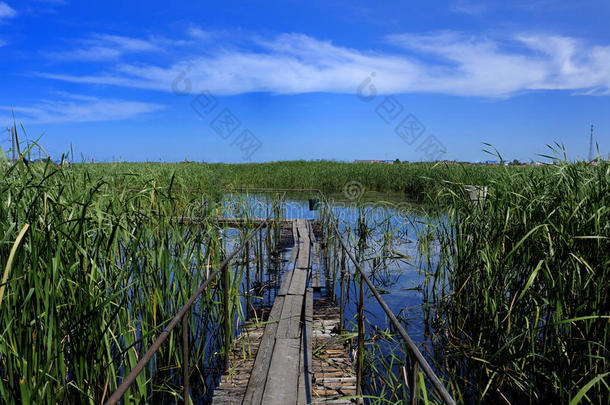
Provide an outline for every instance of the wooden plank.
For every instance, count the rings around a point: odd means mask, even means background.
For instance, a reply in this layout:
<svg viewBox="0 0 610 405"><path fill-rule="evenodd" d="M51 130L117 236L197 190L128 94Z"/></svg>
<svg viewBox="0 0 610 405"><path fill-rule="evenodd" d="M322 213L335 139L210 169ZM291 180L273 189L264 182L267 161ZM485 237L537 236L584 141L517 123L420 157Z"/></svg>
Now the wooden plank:
<svg viewBox="0 0 610 405"><path fill-rule="evenodd" d="M284 297L276 297L275 301L269 316L269 322L266 326L257 354L243 400L241 404L260 404L262 400L263 392L276 340L275 338L284 302Z"/></svg>
<svg viewBox="0 0 610 405"><path fill-rule="evenodd" d="M284 273L282 284L281 284L277 294L279 296L284 296L288 294L288 291L290 287L293 276L294 270L291 270Z"/></svg>
<svg viewBox="0 0 610 405"><path fill-rule="evenodd" d="M312 338L313 332L313 289L306 289L310 271L311 253L311 228L307 221L300 219L293 222L293 233L295 244L291 257L294 268L286 273L272 309L273 319L279 318L279 322L267 326L265 330L243 403L252 404L280 404L311 403Z"/></svg>
<svg viewBox="0 0 610 405"><path fill-rule="evenodd" d="M266 405L280 405L295 404L297 399L297 392L296 388L298 383L299 357L301 343L299 338L295 339L276 339L275 347L270 365L262 401Z"/></svg>
<svg viewBox="0 0 610 405"><path fill-rule="evenodd" d="M293 265L296 263L297 255L299 250L299 246L297 240L295 240L295 244L293 246L289 260L289 265Z"/></svg>
<svg viewBox="0 0 610 405"><path fill-rule="evenodd" d="M315 236L313 236L313 232L311 228L311 223L310 225L310 232L314 239L312 239L312 257L310 261L312 262L312 287L317 290L322 289L322 279L320 263L320 243L315 241ZM315 266L315 271L313 270Z"/></svg>
<svg viewBox="0 0 610 405"><path fill-rule="evenodd" d="M298 233L297 222L296 220L292 220L292 224L293 236L294 244L297 245L298 239Z"/></svg>
<svg viewBox="0 0 610 405"><path fill-rule="evenodd" d="M298 233L296 225L296 220L292 220L293 230L293 236L295 243L292 249L290 260L287 266L287 268L291 270L284 274L284 278L277 295L283 296L288 293L288 289L290 285L292 277L292 271L295 267L298 254L299 250L298 237Z"/></svg>
<svg viewBox="0 0 610 405"><path fill-rule="evenodd" d="M299 338L301 335L301 318L303 306L303 295L287 295L285 298L280 320L276 334L276 339L291 338Z"/></svg>
<svg viewBox="0 0 610 405"><path fill-rule="evenodd" d="M313 358L312 354L313 318L313 289L308 288L306 292L305 299L304 320L302 340L301 355L300 359L301 363L299 375L299 379L297 404L310 404L312 401L312 380L313 368L312 364Z"/></svg>
<svg viewBox="0 0 610 405"><path fill-rule="evenodd" d="M317 243L317 241L314 232L313 233L312 221L307 221L307 225L309 232L309 238L313 244Z"/></svg>
<svg viewBox="0 0 610 405"><path fill-rule="evenodd" d="M313 326L313 289L309 288L307 291L305 301L305 329L306 337L305 342L306 346L309 350L307 352L307 359L308 371L312 371L312 348ZM309 386L311 386L311 378L310 382Z"/></svg>
<svg viewBox="0 0 610 405"><path fill-rule="evenodd" d="M309 233L306 221L302 219L298 219L296 223L299 235L299 253L297 256L297 268L309 268L310 244Z"/></svg>
<svg viewBox="0 0 610 405"><path fill-rule="evenodd" d="M295 269L292 278L288 292L289 295L304 295L307 285L307 281L308 271L301 269Z"/></svg>
<svg viewBox="0 0 610 405"><path fill-rule="evenodd" d="M313 262L319 265L320 263L320 244L319 242L315 242L313 245Z"/></svg>
<svg viewBox="0 0 610 405"><path fill-rule="evenodd" d="M297 219L296 224L299 236L299 239L309 241L309 232L306 220L302 219Z"/></svg>
<svg viewBox="0 0 610 405"><path fill-rule="evenodd" d="M296 268L301 269L309 269L310 265L309 266L310 258L310 249L309 242L307 241L303 241L303 245L302 243L299 248L299 253L297 257L297 261Z"/></svg>
<svg viewBox="0 0 610 405"><path fill-rule="evenodd" d="M313 248L314 263L318 264L318 267L317 265L314 272L313 267L312 265L312 287L316 289L321 289L322 285L321 284L321 277L319 263L319 256L318 258L319 250L319 243L314 243Z"/></svg>

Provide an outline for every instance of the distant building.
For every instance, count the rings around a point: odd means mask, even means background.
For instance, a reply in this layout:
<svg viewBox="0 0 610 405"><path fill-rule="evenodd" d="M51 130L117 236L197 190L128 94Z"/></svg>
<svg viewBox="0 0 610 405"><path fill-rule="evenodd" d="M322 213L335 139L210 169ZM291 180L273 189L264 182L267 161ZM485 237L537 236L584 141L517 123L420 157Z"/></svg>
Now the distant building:
<svg viewBox="0 0 610 405"><path fill-rule="evenodd" d="M598 166L599 162L602 161L610 161L610 154L606 155L603 155L599 156L592 160L588 162L588 165L597 166Z"/></svg>
<svg viewBox="0 0 610 405"><path fill-rule="evenodd" d="M354 163L379 163L388 164L392 164L395 162L392 160L354 160Z"/></svg>

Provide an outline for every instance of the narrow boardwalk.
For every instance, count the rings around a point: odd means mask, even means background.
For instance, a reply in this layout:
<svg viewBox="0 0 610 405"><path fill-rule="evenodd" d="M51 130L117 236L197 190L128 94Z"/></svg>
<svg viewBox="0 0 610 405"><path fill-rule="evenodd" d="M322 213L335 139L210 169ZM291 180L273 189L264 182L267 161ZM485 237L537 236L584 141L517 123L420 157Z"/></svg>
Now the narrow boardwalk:
<svg viewBox="0 0 610 405"><path fill-rule="evenodd" d="M236 341L230 360L231 366L222 377L221 382L214 392L213 404L292 404L331 403L351 403L339 397L355 394L355 381L349 356L349 345L340 337L334 334L339 318L338 309L322 300L315 310L318 319L314 320L313 288L307 287L310 282L320 288L320 273L312 280L312 259L319 264L319 246L307 221L299 219L293 222L294 245L290 262L291 269L286 272L268 317L265 322L247 324Z"/></svg>

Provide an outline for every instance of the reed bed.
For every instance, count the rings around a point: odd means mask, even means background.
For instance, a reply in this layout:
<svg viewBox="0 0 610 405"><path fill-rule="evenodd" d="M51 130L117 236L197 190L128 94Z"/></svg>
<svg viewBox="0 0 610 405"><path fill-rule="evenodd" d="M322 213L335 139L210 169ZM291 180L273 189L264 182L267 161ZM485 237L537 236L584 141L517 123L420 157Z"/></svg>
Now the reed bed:
<svg viewBox="0 0 610 405"><path fill-rule="evenodd" d="M410 215L401 207L387 210L387 218L377 216L360 204L358 218L342 224L342 231L352 243L361 263L380 290L391 290L400 276L395 269L419 268L422 284L416 289L422 295L422 307L404 308L409 312L423 310L426 336L421 346L458 403L607 403L610 397L610 194L610 164L602 162L597 167L558 158L554 164L530 170L498 169L487 183L478 183L471 167L464 167L450 174L436 191L437 208L432 208L423 221L419 215ZM367 403L388 403L408 400L413 379L411 362L391 329L383 329L384 321L376 318L369 307L365 307L366 336L365 353L365 393ZM348 270L346 296L347 329L356 332L357 279ZM472 202L465 186L474 184L489 186L487 198ZM409 258L397 244L404 237L417 242L419 254ZM425 402L439 403L431 388L422 382L418 396ZM336 274L337 261L330 259L331 274ZM410 318L406 312L402 320L408 330Z"/></svg>
<svg viewBox="0 0 610 405"><path fill-rule="evenodd" d="M359 164L330 161L287 161L285 162L238 164L174 163L101 163L93 164L81 163L73 165L74 169L89 167L89 172L105 176L120 168L120 175L112 180L113 186L147 186L154 180L160 186L167 187L171 181L174 188L201 189L213 193L245 186L252 188L270 188L319 189L326 193L343 193L345 185L350 182L359 182L363 191L373 191L406 195L417 200L435 202L440 188L446 180L462 181L468 184L486 184L504 169L499 166L458 165L443 163ZM511 167L512 171L534 172L539 167Z"/></svg>
<svg viewBox="0 0 610 405"><path fill-rule="evenodd" d="M245 165L128 163L57 165L50 161L29 162L32 145L15 164L0 163L0 320L0 403L99 403L109 396L196 288L225 257L245 239L247 232L221 229L210 220L214 216L283 217L283 209L270 208L278 194L260 204L255 197L231 192L239 187L316 188L329 193L342 192L345 184L356 180L368 191L396 192L427 203L432 212L425 221L404 205L379 202L372 207L356 202L355 216L343 219L339 227L381 293L391 291L405 269L421 272L421 284L413 288L420 294L422 307L399 308L398 316L409 331L411 311L422 311L426 330L421 347L456 400L465 403L606 403L610 397L610 166L602 161L597 167L557 159L553 165L538 167L509 167L419 163L386 165L330 162L283 162ZM234 335L251 308L264 302L265 285L278 284L272 264L280 229L276 226L260 234L232 266L229 279L212 283L189 316L191 384L203 402L222 370L224 293L229 292L230 335ZM364 395L370 403L406 401L417 374L411 373L413 363L391 329L365 307ZM170 402L182 398L182 335L174 332L125 396L125 403ZM355 334L358 279L348 264L343 273L340 249L328 227L334 216L324 206L320 216L327 235L325 262L332 295L344 302L346 338ZM473 203L465 190L466 185L487 185L488 197ZM439 402L423 380L416 395L424 402ZM418 258L409 255L404 244L418 242ZM197 226L183 226L179 217L198 217Z"/></svg>
<svg viewBox="0 0 610 405"><path fill-rule="evenodd" d="M219 228L205 218L224 214L219 192L205 193L187 192L173 175L163 187L151 179L156 173L137 172L118 165L101 168L93 166L60 167L49 160L32 163L28 158L33 147L20 153L20 159L13 164L2 163L0 170L0 249L2 279L0 289L0 403L100 403L112 393L169 321L221 260L245 238L245 232L231 232ZM215 281L197 302L190 315L189 332L192 386L204 397L222 370L217 364L222 357L222 293L228 288L232 335L237 331L239 320L244 318L243 282L246 263L259 260L270 246L260 243L262 250L252 249L250 255L232 264L228 284ZM181 397L182 335L174 332L141 374L125 397L125 403L168 402ZM177 218L183 216L202 219L197 226L183 226Z"/></svg>
<svg viewBox="0 0 610 405"><path fill-rule="evenodd" d="M555 164L525 174L506 169L490 182L487 200L471 203L461 182L448 182L439 198L448 200L447 221L430 230L429 238L438 240L442 247L442 260L436 269L429 292L430 317L436 333L434 337L439 362L453 381L461 401L468 403L608 403L610 391L610 165L604 161L598 167L557 159Z"/></svg>

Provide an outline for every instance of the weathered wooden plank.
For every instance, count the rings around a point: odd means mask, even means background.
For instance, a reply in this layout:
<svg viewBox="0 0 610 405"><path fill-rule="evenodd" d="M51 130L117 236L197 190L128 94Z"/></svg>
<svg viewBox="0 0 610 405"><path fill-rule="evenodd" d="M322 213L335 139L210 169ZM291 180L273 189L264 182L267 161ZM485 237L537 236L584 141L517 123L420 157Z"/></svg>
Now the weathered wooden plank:
<svg viewBox="0 0 610 405"><path fill-rule="evenodd" d="M304 295L307 284L307 277L308 273L307 270L299 269L295 269L292 278L288 292L289 295Z"/></svg>
<svg viewBox="0 0 610 405"><path fill-rule="evenodd" d="M307 244L307 246L301 246L298 257L297 258L297 263L296 268L306 270L310 268L310 248Z"/></svg>
<svg viewBox="0 0 610 405"><path fill-rule="evenodd" d="M268 323L266 326L251 373L247 388L243 400L242 404L261 404L264 388L268 373L276 340L275 338L284 302L284 297L277 296L269 316Z"/></svg>
<svg viewBox="0 0 610 405"><path fill-rule="evenodd" d="M302 218L298 218L297 220L296 218L296 223L297 229L300 231L298 232L302 232L303 229L306 229L306 220ZM299 237L303 237L304 235L300 233L299 233Z"/></svg>
<svg viewBox="0 0 610 405"><path fill-rule="evenodd" d="M322 287L320 270L321 270L319 266L319 261L317 259L319 251L319 245L320 244L316 243L313 246L313 254L315 262L318 266L315 266L315 269L313 268L314 266L312 266L312 287L315 289L319 289Z"/></svg>
<svg viewBox="0 0 610 405"><path fill-rule="evenodd" d="M276 334L276 339L291 338L299 338L301 335L301 320L303 305L303 295L287 295L285 298L280 320Z"/></svg>
<svg viewBox="0 0 610 405"><path fill-rule="evenodd" d="M317 240L313 231L312 223L311 221L307 221L307 225L309 232L309 238L312 244L313 242L313 244L317 243Z"/></svg>
<svg viewBox="0 0 610 405"><path fill-rule="evenodd" d="M312 257L310 261L312 269L312 287L317 290L322 289L322 281L320 263L320 256L319 258L320 250L320 244L316 240L311 223L312 222L308 222L312 244L311 253Z"/></svg>
<svg viewBox="0 0 610 405"><path fill-rule="evenodd" d="M281 284L277 294L279 296L283 296L287 295L290 287L293 276L294 270L291 270L284 273L282 284Z"/></svg>
<svg viewBox="0 0 610 405"><path fill-rule="evenodd" d="M287 294L289 289L293 273L292 269L293 270L296 266L296 262L299 250L298 235L296 220L292 220L293 230L293 237L295 242L292 250L290 260L287 267L291 271L287 271L284 275L282 283L278 292L278 295L283 296Z"/></svg>
<svg viewBox="0 0 610 405"><path fill-rule="evenodd" d="M296 220L296 224L299 236L299 251L297 257L297 263L296 268L307 269L309 268L310 256L310 245L309 232L307 226L307 221L300 219Z"/></svg>
<svg viewBox="0 0 610 405"><path fill-rule="evenodd" d="M307 347L311 349L312 345L313 327L313 289L308 288L306 293L305 302L305 316L304 320L305 324L306 340ZM312 352L310 349L308 352L308 362L309 368L311 368L312 360Z"/></svg>
<svg viewBox="0 0 610 405"><path fill-rule="evenodd" d="M299 357L301 343L299 338L295 339L276 339L275 347L270 365L262 401L263 404L280 405L295 404L297 399L297 393L296 388L298 383Z"/></svg>
<svg viewBox="0 0 610 405"><path fill-rule="evenodd" d="M312 244L313 248L313 254L312 252L313 258L313 262L317 264L320 264L320 243L316 242Z"/></svg>
<svg viewBox="0 0 610 405"><path fill-rule="evenodd" d="M313 322L313 289L308 288L305 297L304 320L302 339L301 354L300 359L301 363L299 375L299 380L297 404L310 404L312 400L311 389L312 385L312 381L311 377L313 372L312 361L313 361L312 350Z"/></svg>
<svg viewBox="0 0 610 405"><path fill-rule="evenodd" d="M300 240L304 243L302 243L299 248L299 252L298 252L296 268L305 270L310 268L310 248L308 240Z"/></svg>
<svg viewBox="0 0 610 405"><path fill-rule="evenodd" d="M284 297L276 297L267 321L269 326L273 324L277 325L278 324L280 319L281 319L281 312L283 307L284 301ZM264 334L266 334L268 330L265 330Z"/></svg>
<svg viewBox="0 0 610 405"><path fill-rule="evenodd" d="M309 230L307 225L307 221L303 219L297 219L296 224L299 236L299 239L308 241L310 240L309 235Z"/></svg>
<svg viewBox="0 0 610 405"><path fill-rule="evenodd" d="M293 236L294 244L297 245L299 235L298 234L297 222L296 220L292 220L292 224Z"/></svg>
<svg viewBox="0 0 610 405"><path fill-rule="evenodd" d="M295 242L292 249L288 264L290 265L288 266L294 266L296 263L297 256L299 248L298 239L295 239Z"/></svg>

